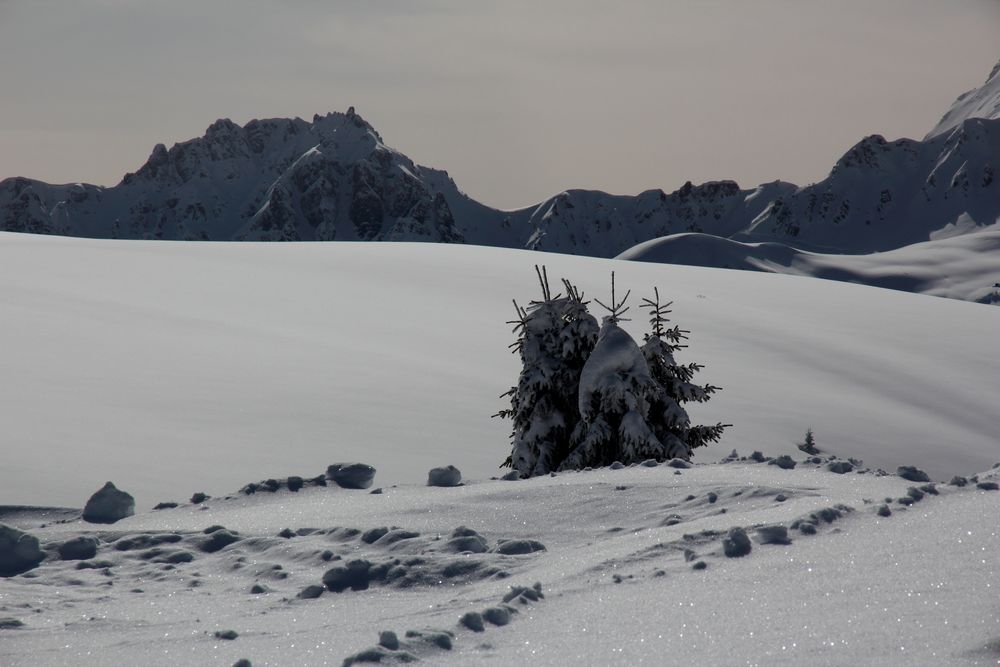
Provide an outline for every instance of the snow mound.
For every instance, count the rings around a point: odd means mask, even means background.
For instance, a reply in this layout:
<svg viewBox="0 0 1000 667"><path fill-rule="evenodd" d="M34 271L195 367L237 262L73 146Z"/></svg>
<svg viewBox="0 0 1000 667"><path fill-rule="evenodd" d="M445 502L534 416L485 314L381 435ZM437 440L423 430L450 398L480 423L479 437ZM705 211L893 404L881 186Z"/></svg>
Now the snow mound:
<svg viewBox="0 0 1000 667"><path fill-rule="evenodd" d="M913 244L895 250L859 255L828 254L809 252L778 243L747 243L701 234L680 234L652 240L634 247L617 257L624 260L734 269L813 277L983 303L1000 303L1000 223L977 228L959 224L964 233L953 235L943 233L933 240Z"/></svg>
<svg viewBox="0 0 1000 667"><path fill-rule="evenodd" d="M603 293L611 269L624 289L658 286L697 345L691 359L705 364L704 379L724 389L710 403L689 407L692 421L733 423L719 444L697 449L694 461L719 459L732 449L801 456L795 445L812 426L819 446L891 471L904 462L943 480L996 463L995 407L1000 401L1000 367L993 332L1000 330L1000 310L961 302L791 276L429 244L162 244L0 234L0 273L8 321L0 330L0 349L14 351L1 359L0 416L9 444L0 477L7 504L79 506L109 477L135 496L137 508L190 497L193 490L227 492L259 479L262 470L321 472L332 460L377 462L380 486L425 482L428 468L445 461L460 468L467 483L497 475L511 434L506 423L490 418L504 404L497 396L518 377L518 359L507 350L510 297L534 291L534 265L545 261L551 275L572 277L587 294ZM384 322L387 311L406 323L404 336ZM638 340L646 326L635 320L620 326Z"/></svg>

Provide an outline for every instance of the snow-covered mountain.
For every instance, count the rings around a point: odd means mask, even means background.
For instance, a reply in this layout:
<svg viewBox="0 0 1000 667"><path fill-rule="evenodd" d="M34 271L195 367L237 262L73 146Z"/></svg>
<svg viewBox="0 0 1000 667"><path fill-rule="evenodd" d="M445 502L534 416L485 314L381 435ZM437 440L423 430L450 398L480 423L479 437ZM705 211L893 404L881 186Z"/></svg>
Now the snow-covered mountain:
<svg viewBox="0 0 1000 667"><path fill-rule="evenodd" d="M51 185L22 177L0 181L0 230L101 238L268 241L327 240L468 242L475 244L611 257L637 243L674 232L697 231L726 235L739 231L774 198L795 188L789 184L773 183L748 192L729 181L684 186L670 195L657 189L634 196L617 196L595 191L570 190L537 205L513 211L496 210L465 196L446 172L420 166L384 144L376 130L352 110L315 117L311 123L298 119L255 120L241 127L225 119L214 122L202 137L166 148L157 144L146 164L111 188L83 184Z"/></svg>
<svg viewBox="0 0 1000 667"><path fill-rule="evenodd" d="M844 154L824 180L804 187L778 181L747 190L730 181L687 184L670 193L656 189L631 196L584 190L564 191L537 205L510 211L493 209L464 194L446 172L420 166L384 144L376 130L351 109L312 119L254 120L241 127L226 119L213 123L202 137L167 147L156 145L147 163L112 188L81 184L51 185L22 177L0 181L0 230L106 238L200 240L333 240L457 242L612 258L640 243L672 234L696 232L746 242L777 242L803 250L843 254L879 252L984 228L1000 220L1000 182L996 164L1000 158L1000 66L981 89L962 96L935 131L923 140L866 137Z"/></svg>
<svg viewBox="0 0 1000 667"><path fill-rule="evenodd" d="M978 88L969 91L960 96L935 127L925 138L929 139L936 136L949 133L969 118L996 119L1000 118L1000 62L998 62L983 85Z"/></svg>
<svg viewBox="0 0 1000 667"><path fill-rule="evenodd" d="M146 164L110 189L83 184L53 186L21 177L0 182L1 227L6 230L94 237L144 239L291 241L296 240L416 240L448 242L462 241L444 197L424 186L418 167L401 154L385 146L377 132L352 110L315 117L311 123L298 119L254 120L241 127L225 119L212 123L203 137L174 145L171 149L157 144Z"/></svg>

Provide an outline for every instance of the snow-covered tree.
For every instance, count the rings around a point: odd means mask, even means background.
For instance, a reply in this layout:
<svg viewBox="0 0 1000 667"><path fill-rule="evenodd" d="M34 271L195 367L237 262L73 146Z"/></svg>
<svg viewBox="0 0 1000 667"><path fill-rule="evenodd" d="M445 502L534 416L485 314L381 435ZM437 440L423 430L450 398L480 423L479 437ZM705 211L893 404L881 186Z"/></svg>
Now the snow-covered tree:
<svg viewBox="0 0 1000 667"><path fill-rule="evenodd" d="M519 318L513 322L518 339L512 346L520 355L523 364L517 385L504 395L510 397L511 406L497 414L513 420L512 452L504 463L526 477L556 470L608 465L616 460L629 463L650 459L690 458L693 449L719 439L726 425L692 426L682 403L707 400L718 388L691 382L700 365L676 363L673 354L684 345L687 332L676 327L666 327L670 304L660 305L657 290L655 300L643 299L650 312L652 331L641 348L619 324L624 318L629 293L617 300L613 272L611 306L595 301L609 312L599 330L579 291L565 280L566 296L551 296L545 271L536 267L543 296L524 310L514 303Z"/></svg>
<svg viewBox="0 0 1000 667"><path fill-rule="evenodd" d="M512 452L503 465L512 467L523 476L543 474L554 470L567 455L570 437L579 420L578 397L580 373L597 339L598 327L596 319L590 315L582 294L568 281L562 280L567 294L551 296L546 269L536 267L543 298L522 309L514 302L518 318L511 322L518 337L512 347L520 356L523 366L516 385L503 396L510 396L510 408L502 410L497 415L513 421Z"/></svg>
<svg viewBox="0 0 1000 667"><path fill-rule="evenodd" d="M797 444L798 449L810 455L818 455L821 451L816 445L813 432L811 428L807 428L804 439L802 443Z"/></svg>
<svg viewBox="0 0 1000 667"><path fill-rule="evenodd" d="M614 273L612 273L612 297L610 306L596 301L610 313L603 321L596 345L581 372L579 395L580 422L572 436L572 449L562 465L563 469L576 469L588 466L603 466L618 460L628 464L650 458L663 459L670 458L683 449L675 438L664 441L659 438L649 420L651 408L667 401L663 388L652 375L640 348L630 335L618 325L629 307L625 307L629 292L619 301L615 295Z"/></svg>
<svg viewBox="0 0 1000 667"><path fill-rule="evenodd" d="M720 423L713 425L692 425L683 404L689 402L707 402L719 388L711 385L699 385L692 382L694 375L704 367L698 363L678 364L673 353L688 346L684 343L689 332L676 326L668 327L671 301L661 305L658 290L654 287L654 299L644 298L642 306L649 311L651 333L645 334L642 352L652 377L664 390L662 394L654 398L650 408L649 423L656 436L666 445L671 457L690 458L692 450L718 440L728 425Z"/></svg>

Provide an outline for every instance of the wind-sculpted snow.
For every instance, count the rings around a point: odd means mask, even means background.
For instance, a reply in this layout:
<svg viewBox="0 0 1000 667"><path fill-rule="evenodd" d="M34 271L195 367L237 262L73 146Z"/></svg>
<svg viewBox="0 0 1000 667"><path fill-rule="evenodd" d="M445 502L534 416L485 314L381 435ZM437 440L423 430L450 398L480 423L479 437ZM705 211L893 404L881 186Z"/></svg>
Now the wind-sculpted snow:
<svg viewBox="0 0 1000 667"><path fill-rule="evenodd" d="M1000 494L989 486L1000 477L1000 467L974 477L980 486L935 485L916 500L907 479L866 468L847 476L824 471L825 456L803 461L791 471L739 456L729 462L681 468L658 465L564 473L513 482L477 480L461 487L398 486L378 495L332 485L249 495L210 488L213 498L204 505L138 513L112 526L97 526L41 510L16 512L18 527L42 543L44 561L26 573L3 579L0 618L5 664L233 664L244 658L254 665L363 663L372 660L425 660L434 664L469 664L492 658L502 664L635 663L661 660L664 655L693 664L715 664L733 659L779 665L863 663L874 656L879 664L975 664L989 656L1000 622L987 591L1000 575L987 555L1000 547L1000 535L981 520L1000 509ZM67 544L84 541L97 548L84 560L61 560ZM505 549L505 545L524 543L532 549Z"/></svg>

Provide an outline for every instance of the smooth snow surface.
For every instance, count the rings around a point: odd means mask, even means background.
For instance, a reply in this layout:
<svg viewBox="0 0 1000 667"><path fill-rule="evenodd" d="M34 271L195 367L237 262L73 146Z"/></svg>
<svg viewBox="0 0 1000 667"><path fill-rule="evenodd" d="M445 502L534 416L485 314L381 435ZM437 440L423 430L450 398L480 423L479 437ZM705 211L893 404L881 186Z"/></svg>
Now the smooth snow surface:
<svg viewBox="0 0 1000 667"><path fill-rule="evenodd" d="M25 574L0 580L0 665L230 665L245 657L255 665L333 665L376 644L382 630L396 631L405 651L430 664L983 665L1000 661L998 490L996 405L1000 404L1000 360L995 353L1000 310L974 304L793 276L605 260L463 246L404 244L210 244L104 241L0 233L0 419L3 429L0 520L37 536L50 558ZM489 418L518 374L518 361L508 352L510 300L537 297L533 263L604 300L614 268L618 288L639 297L657 285L691 340L677 361L706 364L698 379L724 387L710 403L691 407L695 421L733 423L720 444L696 452L692 469L663 465L564 473L521 481L488 480L509 450L508 425ZM361 460L378 468L372 490L318 487L241 495L242 484L290 475L317 476L331 463ZM110 525L82 524L77 508L108 480L136 497L136 515ZM987 470L964 487L911 483L891 474L899 464L919 466L936 481ZM57 560L58 545L83 534L101 538L96 556L87 562ZM714 464L732 449L793 455L795 469L748 460ZM463 487L425 487L428 469L449 464L462 469ZM722 541L733 527L747 532L753 549L742 558L726 558ZM824 456L806 462L795 445L811 426ZM368 590L322 590L323 581L361 584L360 570L373 580ZM865 459L848 475L826 470L849 457ZM638 316L623 326L636 338L646 329ZM179 501L176 509L149 510L154 502ZM185 502L197 490L212 496L196 504Z"/></svg>
<svg viewBox="0 0 1000 667"><path fill-rule="evenodd" d="M941 477L983 469L998 459L996 407L1000 402L1000 357L995 353L1000 309L791 276L614 261L500 249L418 244L214 244L101 241L0 233L0 376L0 412L6 456L0 474L4 504L79 506L108 480L135 496L138 510L161 501L182 501L197 491L221 493L270 476L305 475L339 461L362 461L378 468L375 485L424 482L429 468L454 463L470 480L490 477L509 452L509 425L491 417L504 404L499 395L517 381L518 359L508 351L511 297L523 302L538 295L533 264L546 263L551 277L566 276L591 297L607 297L613 267L621 290L632 289L634 300L658 286L663 297L674 301L673 320L692 332L689 347L677 359L706 364L698 379L724 388L710 403L690 409L695 423L732 422L721 443L698 454L698 460L718 459L734 447L773 454L796 453L794 445L811 426L820 447L888 469L901 463L917 464ZM638 339L646 328L638 316L623 326Z"/></svg>

